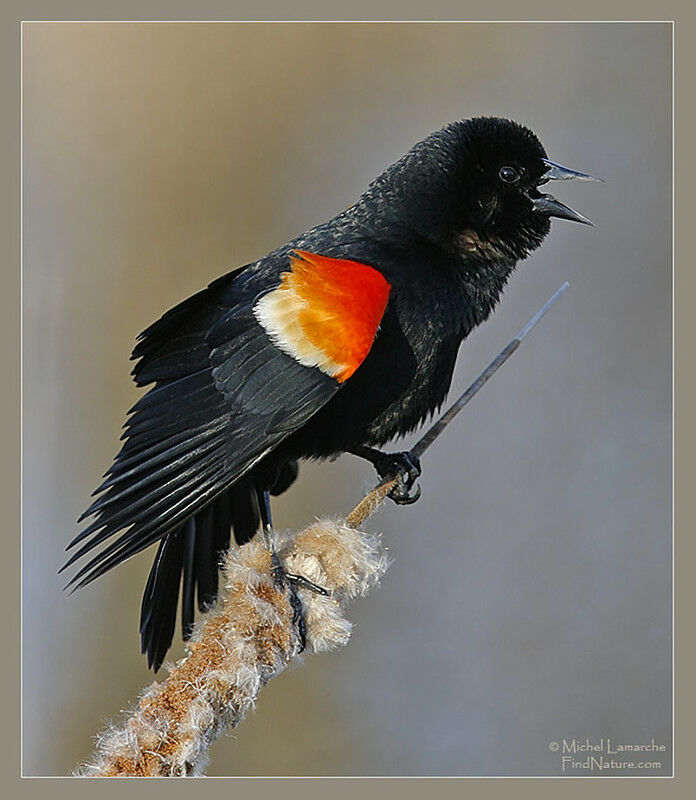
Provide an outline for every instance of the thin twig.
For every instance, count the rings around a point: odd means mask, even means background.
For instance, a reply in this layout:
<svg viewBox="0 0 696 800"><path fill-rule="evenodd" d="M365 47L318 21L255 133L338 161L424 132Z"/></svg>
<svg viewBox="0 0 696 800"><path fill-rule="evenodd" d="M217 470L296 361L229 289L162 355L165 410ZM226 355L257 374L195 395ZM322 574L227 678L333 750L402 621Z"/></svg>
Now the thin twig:
<svg viewBox="0 0 696 800"><path fill-rule="evenodd" d="M459 413L518 348L523 340L566 290L571 285L566 281L526 324L516 337L512 339L457 400L452 405L425 433L409 451L409 455L420 458ZM351 526L358 526L377 509L397 482L397 478L388 478L383 481L364 497L347 517L346 522Z"/></svg>

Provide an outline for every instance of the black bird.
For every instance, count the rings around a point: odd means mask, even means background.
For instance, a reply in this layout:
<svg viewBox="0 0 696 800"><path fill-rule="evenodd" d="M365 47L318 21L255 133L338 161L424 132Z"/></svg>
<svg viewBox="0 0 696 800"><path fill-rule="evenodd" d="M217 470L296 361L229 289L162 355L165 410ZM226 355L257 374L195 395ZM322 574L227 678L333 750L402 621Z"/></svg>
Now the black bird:
<svg viewBox="0 0 696 800"><path fill-rule="evenodd" d="M539 189L549 180L594 179L549 161L539 139L525 127L503 118L477 118L453 123L425 138L373 182L353 206L254 262L230 272L169 311L141 334L132 355L136 384L151 387L129 412L121 449L82 519L94 519L68 546L79 546L64 568L103 543L107 544L76 573L68 585L83 586L153 543L160 542L141 605L141 643L150 667L158 669L172 640L182 574L182 625L187 637L194 619L194 593L201 611L216 599L219 563L232 531L239 546L250 540L261 526L271 526L269 496L286 490L298 475L298 458L330 458L347 451L372 461L380 476L399 476L393 499L404 504L418 498L410 492L421 467L402 453L386 454L377 449L395 436L411 431L442 405L450 385L457 352L463 338L490 315L515 265L544 241L552 216L588 224L589 220Z"/></svg>

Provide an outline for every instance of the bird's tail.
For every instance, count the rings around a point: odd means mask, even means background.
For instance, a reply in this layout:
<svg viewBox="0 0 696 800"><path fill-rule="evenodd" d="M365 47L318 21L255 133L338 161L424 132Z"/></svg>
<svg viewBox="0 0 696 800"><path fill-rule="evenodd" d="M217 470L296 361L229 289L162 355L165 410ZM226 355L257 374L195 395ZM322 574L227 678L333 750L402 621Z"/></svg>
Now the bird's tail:
<svg viewBox="0 0 696 800"><path fill-rule="evenodd" d="M149 667L158 670L172 642L175 627L180 588L182 595L181 625L184 639L189 638L194 621L196 592L199 610L204 610L216 599L218 584L218 566L221 556L229 546L234 511L233 502L245 499L247 507L256 501L256 493L247 491L246 498L235 488L224 493L177 529L162 538L147 581L142 601L140 622L141 650L147 657Z"/></svg>
<svg viewBox="0 0 696 800"><path fill-rule="evenodd" d="M252 475L237 482L180 527L161 539L148 579L142 601L140 622L141 650L147 657L149 667L158 670L172 642L175 628L180 589L182 594L181 611L182 636L185 640L189 638L194 622L196 601L200 612L205 611L217 597L219 564L224 553L229 547L232 530L237 545L243 545L253 537L259 528L260 514L258 494L265 486L258 484L259 477ZM275 496L288 488L297 476L298 468L295 461L282 465L270 490Z"/></svg>

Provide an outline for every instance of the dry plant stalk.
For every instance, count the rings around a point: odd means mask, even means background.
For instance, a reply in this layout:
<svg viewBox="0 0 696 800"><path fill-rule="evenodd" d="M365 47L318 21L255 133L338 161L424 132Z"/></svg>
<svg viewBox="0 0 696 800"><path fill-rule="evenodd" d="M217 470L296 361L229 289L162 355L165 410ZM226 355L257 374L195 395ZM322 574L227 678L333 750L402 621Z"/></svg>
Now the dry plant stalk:
<svg viewBox="0 0 696 800"><path fill-rule="evenodd" d="M288 590L278 588L273 578L271 553L259 538L240 548L231 548L224 559L222 583L216 603L200 620L187 647L187 655L176 663L163 683L154 682L142 693L137 706L123 721L100 735L92 762L78 770L78 776L168 776L203 775L210 747L225 730L236 727L253 706L260 688L283 670L299 654L300 646ZM306 626L307 648L317 653L347 644L352 626L342 613L349 599L368 593L388 569L388 560L378 538L357 529L374 512L397 483L395 479L384 481L362 499L345 519L321 519L295 535L290 532L274 533L270 543L288 572L302 576L329 591L328 597L298 587ZM413 447L410 454L420 457L478 391L518 348L522 341L568 287L566 282Z"/></svg>
<svg viewBox="0 0 696 800"><path fill-rule="evenodd" d="M260 540L238 548L231 548L225 559L218 602L201 618L187 647L187 655L178 661L162 683L153 682L142 694L135 709L117 726L112 726L99 736L94 757L75 774L85 776L169 776L202 775L207 765L209 748L227 729L236 727L254 704L260 688L281 672L299 652L299 642L287 590L278 588L274 582L270 552ZM331 592L327 597L299 587L307 631L307 649L314 652L327 651L347 643L352 627L342 611L349 600L365 593L377 583L388 567L388 560L378 538L358 531L341 520L321 519L295 535L288 533L274 534L274 546L287 571L302 575Z"/></svg>

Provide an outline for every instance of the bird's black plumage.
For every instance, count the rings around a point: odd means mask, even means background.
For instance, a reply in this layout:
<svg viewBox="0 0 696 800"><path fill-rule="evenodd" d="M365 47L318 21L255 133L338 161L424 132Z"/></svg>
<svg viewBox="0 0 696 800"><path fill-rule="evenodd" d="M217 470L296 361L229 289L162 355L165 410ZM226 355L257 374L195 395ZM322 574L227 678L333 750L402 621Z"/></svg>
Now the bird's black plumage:
<svg viewBox="0 0 696 800"><path fill-rule="evenodd" d="M151 387L129 412L121 449L84 516L93 520L69 545L77 548L66 566L90 552L91 558L70 580L80 587L152 544L159 546L143 597L140 637L150 665L158 668L171 643L180 588L184 636L193 624L195 595L201 610L217 596L218 560L229 545L231 529L239 545L251 539L260 524L259 493L284 491L297 475L296 459L333 456L365 446L375 447L413 429L441 405L448 391L460 342L491 313L515 264L540 245L550 228L549 216L585 219L538 189L552 173L543 147L532 132L508 120L481 118L451 124L425 139L378 177L352 207L263 257L213 282L209 287L176 306L141 334L133 353L135 383ZM349 262L347 274L365 264L381 276L374 286L375 297L389 291L370 349L346 381L329 372L315 357L317 341L283 309L270 327L259 313L261 299L280 288L296 253L304 253ZM290 310L312 303L305 295ZM298 335L304 348L292 349Z"/></svg>

